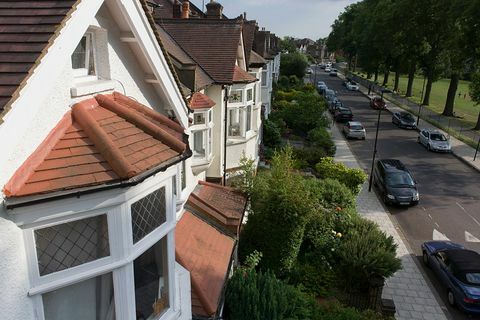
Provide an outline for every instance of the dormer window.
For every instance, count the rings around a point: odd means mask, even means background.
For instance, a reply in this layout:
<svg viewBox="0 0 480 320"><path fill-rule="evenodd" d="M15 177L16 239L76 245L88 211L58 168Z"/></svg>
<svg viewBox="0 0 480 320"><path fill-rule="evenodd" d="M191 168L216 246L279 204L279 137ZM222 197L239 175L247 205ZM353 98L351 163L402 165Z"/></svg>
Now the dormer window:
<svg viewBox="0 0 480 320"><path fill-rule="evenodd" d="M94 51L94 34L88 31L82 38L78 44L71 57L74 74L75 77L91 77L96 80L95 56Z"/></svg>

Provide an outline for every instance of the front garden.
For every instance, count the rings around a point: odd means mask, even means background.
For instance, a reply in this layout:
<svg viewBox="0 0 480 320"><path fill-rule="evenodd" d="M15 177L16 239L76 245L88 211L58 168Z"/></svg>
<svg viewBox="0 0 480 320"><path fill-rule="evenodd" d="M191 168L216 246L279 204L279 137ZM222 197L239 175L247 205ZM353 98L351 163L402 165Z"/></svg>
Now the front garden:
<svg viewBox="0 0 480 320"><path fill-rule="evenodd" d="M243 158L243 176L237 180L237 186L247 194L249 199L248 221L242 228L239 245L239 255L241 263L228 283L226 294L226 318L232 320L255 319L332 319L385 319L370 301L380 298L381 291L371 289L380 287L384 280L402 267L400 261L396 256L396 246L392 238L381 231L377 225L359 216L355 208L356 197L367 175L361 170L348 168L333 161L334 146L327 128L328 123L323 115L325 104L310 85L300 85L295 78L283 78L279 82L274 101L275 108L264 128L265 156L270 166L268 170L259 170L256 175L251 161ZM292 136L301 142L292 147L287 142L292 140ZM313 175L302 174L305 170L310 171Z"/></svg>

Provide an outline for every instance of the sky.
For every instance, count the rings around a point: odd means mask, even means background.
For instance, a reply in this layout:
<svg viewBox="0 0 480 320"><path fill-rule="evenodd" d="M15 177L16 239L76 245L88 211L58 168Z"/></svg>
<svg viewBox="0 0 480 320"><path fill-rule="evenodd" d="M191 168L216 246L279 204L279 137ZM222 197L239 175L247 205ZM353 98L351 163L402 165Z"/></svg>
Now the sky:
<svg viewBox="0 0 480 320"><path fill-rule="evenodd" d="M224 6L224 14L231 18L236 17L246 11L248 20L256 20L261 28L263 27L281 37L288 36L292 36L296 38L308 38L315 40L328 36L334 21L347 5L360 1L358 0L216 0ZM201 9L203 3L207 3L211 0L189 0Z"/></svg>

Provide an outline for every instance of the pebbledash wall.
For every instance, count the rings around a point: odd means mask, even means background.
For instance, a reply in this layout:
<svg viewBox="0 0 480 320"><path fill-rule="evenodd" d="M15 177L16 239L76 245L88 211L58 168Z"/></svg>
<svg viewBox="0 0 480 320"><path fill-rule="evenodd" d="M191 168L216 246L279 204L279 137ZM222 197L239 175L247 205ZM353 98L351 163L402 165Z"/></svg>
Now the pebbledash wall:
<svg viewBox="0 0 480 320"><path fill-rule="evenodd" d="M1 134L4 139L8 139L10 145L15 146L0 156L0 185L3 187L16 170L47 136L57 123L76 101L88 98L88 95L75 98L71 98L71 88L75 86L70 55L54 57L46 55L47 59L55 59L57 63L63 65L63 70L58 78L54 79L47 87L52 88L43 101L36 101L37 105L19 105L13 104L12 109L5 117L5 122L0 127ZM24 242L21 229L12 221L12 217L3 206L0 206L0 271L0 280L2 291L0 298L0 319L37 319L32 298L28 297L29 282ZM145 74L142 70L136 57L127 43L121 41L114 20L104 3L95 19L89 24L107 30L107 50L111 79L107 93L114 90L135 98L141 103L161 109L161 99L153 88L151 84L145 82ZM27 119L13 115L17 108L30 108L33 113ZM176 275L178 281L178 277L189 277L187 270L179 270ZM186 304L186 309L190 309L190 301L181 301ZM195 184L189 184L186 189L192 189ZM186 179L192 181L190 174ZM184 290L183 294L190 294ZM0 201L4 198L3 192ZM185 189L185 194L190 193Z"/></svg>

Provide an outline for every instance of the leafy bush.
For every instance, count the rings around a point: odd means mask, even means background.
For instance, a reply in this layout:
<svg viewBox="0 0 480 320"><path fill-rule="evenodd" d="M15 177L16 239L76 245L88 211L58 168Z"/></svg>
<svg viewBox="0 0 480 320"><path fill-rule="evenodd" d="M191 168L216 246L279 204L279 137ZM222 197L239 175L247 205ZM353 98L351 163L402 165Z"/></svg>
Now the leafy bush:
<svg viewBox="0 0 480 320"><path fill-rule="evenodd" d="M391 236L387 236L375 223L360 217L355 217L354 224L344 234L337 253L337 270L343 281L345 286L349 290L368 288L370 281L379 278L386 278L392 275L401 268L401 260L396 257L396 252L397 246Z"/></svg>
<svg viewBox="0 0 480 320"><path fill-rule="evenodd" d="M266 118L263 122L263 142L265 146L271 147L275 148L281 145L281 134L280 127L274 122Z"/></svg>
<svg viewBox="0 0 480 320"><path fill-rule="evenodd" d="M384 320L385 318L380 314L370 310L364 311L358 311L353 308L346 307L335 301L321 303L317 308L315 318L312 320Z"/></svg>
<svg viewBox="0 0 480 320"><path fill-rule="evenodd" d="M286 284L279 280L270 272L262 273L261 271L257 273L254 269L241 269L236 270L232 278L228 281L226 293L226 313L231 320L243 320L247 319L256 320L292 320L296 319L300 320L312 318L315 304L313 299L296 288Z"/></svg>
<svg viewBox="0 0 480 320"><path fill-rule="evenodd" d="M355 196L350 189L349 189L343 184L337 180L327 178L322 180L316 179L311 179L306 182L306 184L310 194L316 199L323 208L331 209L340 208L354 208L355 206L356 200Z"/></svg>
<svg viewBox="0 0 480 320"><path fill-rule="evenodd" d="M251 198L251 210L246 224L243 229L239 249L240 256L244 257L256 249L264 254L259 266L265 269L271 269L278 275L286 274L294 265L302 242L305 226L312 208L311 200L304 197L304 179L293 172L293 164L292 149L288 147L273 156L271 170L267 172L262 172L257 175L254 185L254 191Z"/></svg>
<svg viewBox="0 0 480 320"><path fill-rule="evenodd" d="M344 164L334 162L333 158L328 157L326 158L322 158L320 162L316 164L315 168L318 174L322 178L330 178L335 179L346 185L354 194L358 194L361 189L361 185L367 180L367 176L363 170L359 169L354 169L346 167Z"/></svg>
<svg viewBox="0 0 480 320"><path fill-rule="evenodd" d="M324 148L308 147L302 148L295 148L293 151L297 166L295 167L299 169L304 169L309 167L314 168L317 163L323 158L331 155L330 150L325 150Z"/></svg>
<svg viewBox="0 0 480 320"><path fill-rule="evenodd" d="M298 52L291 52L293 53L283 54L281 56L280 74L287 76L294 75L300 79L304 77L306 70L308 66L308 62L305 56Z"/></svg>
<svg viewBox="0 0 480 320"><path fill-rule="evenodd" d="M318 148L322 148L326 151L329 156L333 156L335 153L335 145L332 139L331 134L327 131L325 127L321 126L323 127L318 127L313 129L308 132L307 137L308 142L309 141L310 145Z"/></svg>

